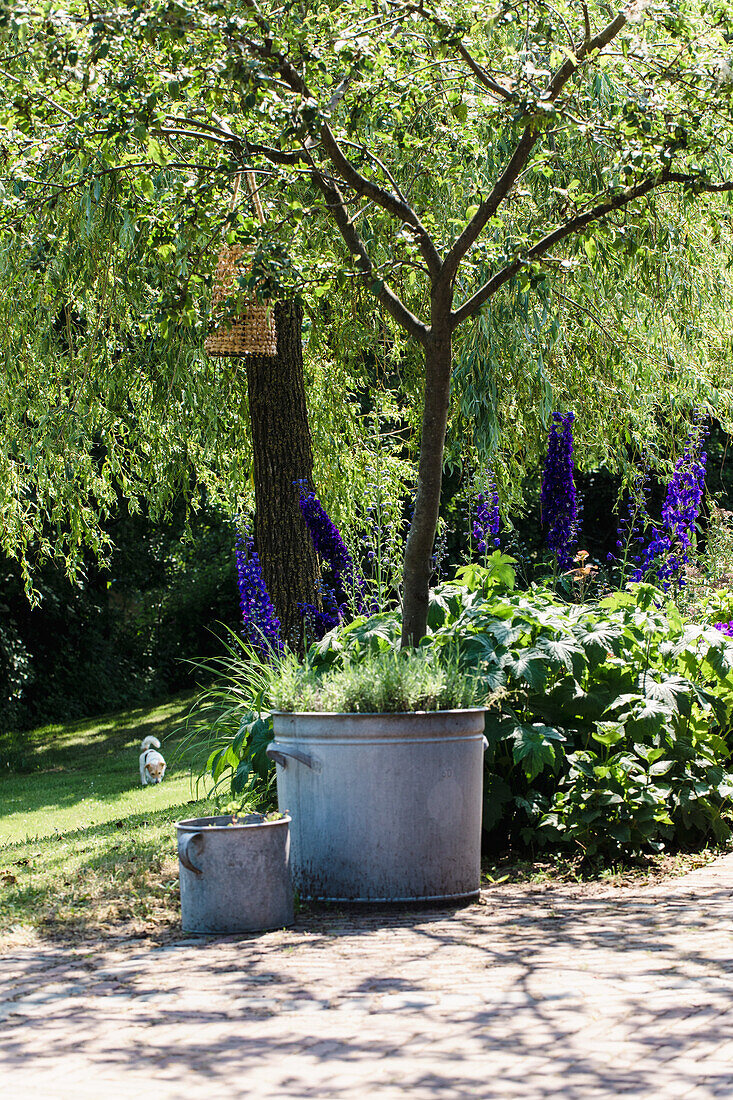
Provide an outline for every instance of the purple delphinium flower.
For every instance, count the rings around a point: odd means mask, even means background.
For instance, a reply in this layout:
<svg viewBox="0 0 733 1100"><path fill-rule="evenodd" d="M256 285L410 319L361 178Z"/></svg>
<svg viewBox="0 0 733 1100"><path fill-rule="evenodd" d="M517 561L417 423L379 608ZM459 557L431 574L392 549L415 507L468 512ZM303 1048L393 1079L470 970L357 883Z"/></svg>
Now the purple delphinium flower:
<svg viewBox="0 0 733 1100"><path fill-rule="evenodd" d="M298 605L305 622L307 630L315 639L319 640L342 621L343 613L337 602L333 590L321 581L318 586L321 607L312 604L304 603Z"/></svg>
<svg viewBox="0 0 733 1100"><path fill-rule="evenodd" d="M672 477L669 482L661 516L661 526L653 526L650 540L640 557L640 564L634 575L634 580L639 580L645 575L654 573L666 589L670 579L676 579L678 584L683 585L682 568L688 561L704 491L706 455L702 447L706 432L697 421L692 426L684 451L675 465Z"/></svg>
<svg viewBox="0 0 733 1100"><path fill-rule="evenodd" d="M333 523L313 491L308 488L307 483L298 481L300 511L304 518L316 551L323 563L328 565L334 584L334 594L339 604L347 604L355 586L355 574L353 560L337 528Z"/></svg>
<svg viewBox="0 0 733 1100"><path fill-rule="evenodd" d="M238 532L236 540L236 561L243 625L242 634L246 641L254 648L263 653L282 650L281 625L264 583L259 557L255 550L253 538L246 533Z"/></svg>
<svg viewBox="0 0 733 1100"><path fill-rule="evenodd" d="M547 545L556 557L560 569L567 569L571 564L578 533L578 504L574 480L573 441L572 425L575 418L573 411L566 414L554 413L548 443L548 451L544 470L541 497L542 524L546 531Z"/></svg>
<svg viewBox="0 0 733 1100"><path fill-rule="evenodd" d="M488 553L490 546L500 547L500 540L498 536L501 520L499 506L499 497L493 477L489 477L487 493L482 493L477 497L476 508L476 517L472 526L472 533L479 553Z"/></svg>
<svg viewBox="0 0 733 1100"><path fill-rule="evenodd" d="M720 631L727 636L733 637L733 622L721 622L713 624L715 628Z"/></svg>
<svg viewBox="0 0 733 1100"><path fill-rule="evenodd" d="M626 576L626 569L630 560L638 563L641 559L640 555L643 547L644 533L649 525L647 503L650 481L649 473L645 465L636 475L630 489L626 507L620 519L617 531L616 553L608 553L607 560L620 566L622 577ZM634 578L638 570L634 569Z"/></svg>
<svg viewBox="0 0 733 1100"><path fill-rule="evenodd" d="M375 613L364 595L364 580L356 571L353 560L337 528L333 523L313 491L303 480L296 482L299 493L299 506L309 531L314 547L322 565L327 569L332 587L325 583L319 585L322 611L313 605L303 604L301 608L307 623L317 638L321 637L329 630L343 620L350 609L359 614L369 610Z"/></svg>

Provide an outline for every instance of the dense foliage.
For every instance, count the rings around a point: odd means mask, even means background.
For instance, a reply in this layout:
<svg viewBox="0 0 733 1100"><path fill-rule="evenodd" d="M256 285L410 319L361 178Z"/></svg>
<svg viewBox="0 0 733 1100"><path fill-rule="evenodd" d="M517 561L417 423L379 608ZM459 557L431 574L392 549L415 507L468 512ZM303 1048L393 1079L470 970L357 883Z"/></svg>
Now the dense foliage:
<svg viewBox="0 0 733 1100"><path fill-rule="evenodd" d="M501 697L486 721L490 747L487 762L484 823L493 844L564 844L586 854L639 851L704 836L728 837L733 774L729 769L731 717L733 713L733 644L713 626L688 625L662 591L644 584L589 605L567 605L547 590L511 591L511 565L506 559L496 555L487 571L478 566L465 567L456 582L437 587L431 607L431 631L423 644L477 674L486 691L499 691ZM317 649L317 659L328 664L392 647L399 630L396 616L388 614L357 622L327 637Z"/></svg>
<svg viewBox="0 0 733 1100"><path fill-rule="evenodd" d="M0 580L0 733L96 714L193 686L195 674L187 661L217 651L221 623L236 622L236 583L232 547L232 525L214 511L204 512L195 523L193 539L183 542L184 510L181 506L166 524L153 523L145 515L128 515L121 507L111 532L117 547L109 569L101 569L90 557L82 583L72 584L62 569L47 564L36 577L39 602L34 607L28 601L17 564L4 560ZM6 738L0 750L5 755Z"/></svg>
<svg viewBox="0 0 733 1100"><path fill-rule="evenodd" d="M361 488L372 449L353 406L379 384L399 393L403 450L394 455L391 482L400 498L411 478L401 464L417 452L422 371L415 345L439 328L436 311L450 311L456 356L448 462L455 463L467 438L494 458L502 499L518 499L521 469L537 459L559 390L572 391L575 408L586 413L585 446L624 465L644 441L655 456L695 400L730 417L730 392L720 381L727 348L728 273L715 270L729 243L725 214L731 89L725 5L638 3L614 12L602 4L500 4L494 14L460 0L440 6L356 0L304 9L302 5L123 3L113 9L62 0L12 7L0 28L3 71L15 92L3 106L2 307L8 338L7 388L3 392L5 546L30 565L56 553L73 573L87 547L104 554L103 524L115 479L127 496L163 509L172 492L203 485L234 507L246 493L249 466L242 378L200 352L219 231L251 253L250 284L269 294L298 290L306 299L318 473L331 511L342 472ZM229 214L233 182L243 168L253 168L268 221L261 230L245 204ZM460 328L491 297L492 308Z"/></svg>

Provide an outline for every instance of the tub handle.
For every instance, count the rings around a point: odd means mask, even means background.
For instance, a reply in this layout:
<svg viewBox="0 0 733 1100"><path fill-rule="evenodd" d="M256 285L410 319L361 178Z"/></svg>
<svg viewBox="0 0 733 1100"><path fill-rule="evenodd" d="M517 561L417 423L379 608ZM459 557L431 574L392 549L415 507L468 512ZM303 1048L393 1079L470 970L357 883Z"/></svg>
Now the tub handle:
<svg viewBox="0 0 733 1100"><path fill-rule="evenodd" d="M191 861L189 854L189 848L194 841L200 838L203 839L202 833L189 833L179 842L178 851L180 862L188 869L197 875L201 875L203 873L201 869L195 866Z"/></svg>
<svg viewBox="0 0 733 1100"><path fill-rule="evenodd" d="M317 772L321 771L321 764L308 754L300 750L287 748L283 746L275 744L270 744L266 750L266 755L273 760L283 768L287 768L288 758L292 758L302 763L307 767Z"/></svg>

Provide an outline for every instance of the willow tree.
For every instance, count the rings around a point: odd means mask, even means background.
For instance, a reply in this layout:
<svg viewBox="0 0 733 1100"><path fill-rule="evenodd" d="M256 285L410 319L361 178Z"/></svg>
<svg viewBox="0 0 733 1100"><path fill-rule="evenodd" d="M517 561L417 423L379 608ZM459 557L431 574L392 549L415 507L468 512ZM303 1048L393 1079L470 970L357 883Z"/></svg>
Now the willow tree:
<svg viewBox="0 0 733 1100"><path fill-rule="evenodd" d="M676 187L692 196L729 192L731 68L726 57L733 19L725 3L690 0L683 11L667 0L635 0L615 12L606 3L559 0L552 8L539 0L503 0L490 16L476 3L448 0L440 6L408 0L352 0L323 4L238 0L190 5L170 2L114 6L68 0L45 8L43 84L28 84L28 50L9 60L21 92L6 118L16 179L35 202L52 202L70 189L102 188L110 178L144 205L155 201L176 175L190 199L190 219L211 220L222 191L214 183L249 168L269 195L277 224L267 236L240 220L235 232L252 247L253 281L261 264L282 289L323 277L323 258L309 253L308 227L318 218L332 226L343 278L358 278L422 352L424 384L414 513L405 549L403 584L403 643L415 642L425 632L433 544L437 525L455 333L514 281L530 290L564 267L566 247L580 240L591 255L597 234L614 217L642 218L651 195ZM189 274L168 314L185 319L197 280ZM174 229L158 204L151 246ZM297 260L285 262L283 241Z"/></svg>

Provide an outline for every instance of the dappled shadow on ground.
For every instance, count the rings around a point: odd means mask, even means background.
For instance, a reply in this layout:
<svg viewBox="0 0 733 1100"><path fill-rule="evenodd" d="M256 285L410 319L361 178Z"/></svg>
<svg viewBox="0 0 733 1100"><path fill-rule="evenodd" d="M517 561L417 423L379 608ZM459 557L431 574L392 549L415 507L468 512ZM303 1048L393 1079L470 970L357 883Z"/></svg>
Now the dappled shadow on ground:
<svg viewBox="0 0 733 1100"><path fill-rule="evenodd" d="M177 749L183 737L181 728L190 703L190 696L169 701L153 711L140 708L104 718L88 720L64 727L63 736L53 737L33 748L34 771L27 773L3 776L0 791L0 805L5 813L47 811L72 806L91 796L102 801L115 798L138 783L138 756L140 743L148 734L157 737L163 744L169 763L169 776L189 769L177 760Z"/></svg>
<svg viewBox="0 0 733 1100"><path fill-rule="evenodd" d="M3 1036L5 1065L20 1081L31 1059L37 1072L88 1070L131 1084L156 1079L157 1097L223 1096L238 1082L260 1097L338 1100L356 1095L469 1098L564 1097L573 1100L622 1095L648 1097L733 1095L733 940L731 932L732 859L651 890L594 894L582 888L523 889L502 886L484 894L483 903L461 910L356 913L322 909L304 915L293 930L245 938L178 943L156 948L132 944L120 950L44 951L6 960L4 996L14 998Z"/></svg>
<svg viewBox="0 0 733 1100"><path fill-rule="evenodd" d="M58 727L51 727L33 746L34 759L40 770L50 767L74 767L79 758L84 756L86 744L94 744L95 751L105 755L135 744L150 733L162 740L179 726L191 703L190 692L159 702L121 712L112 712L93 718L81 720Z"/></svg>

